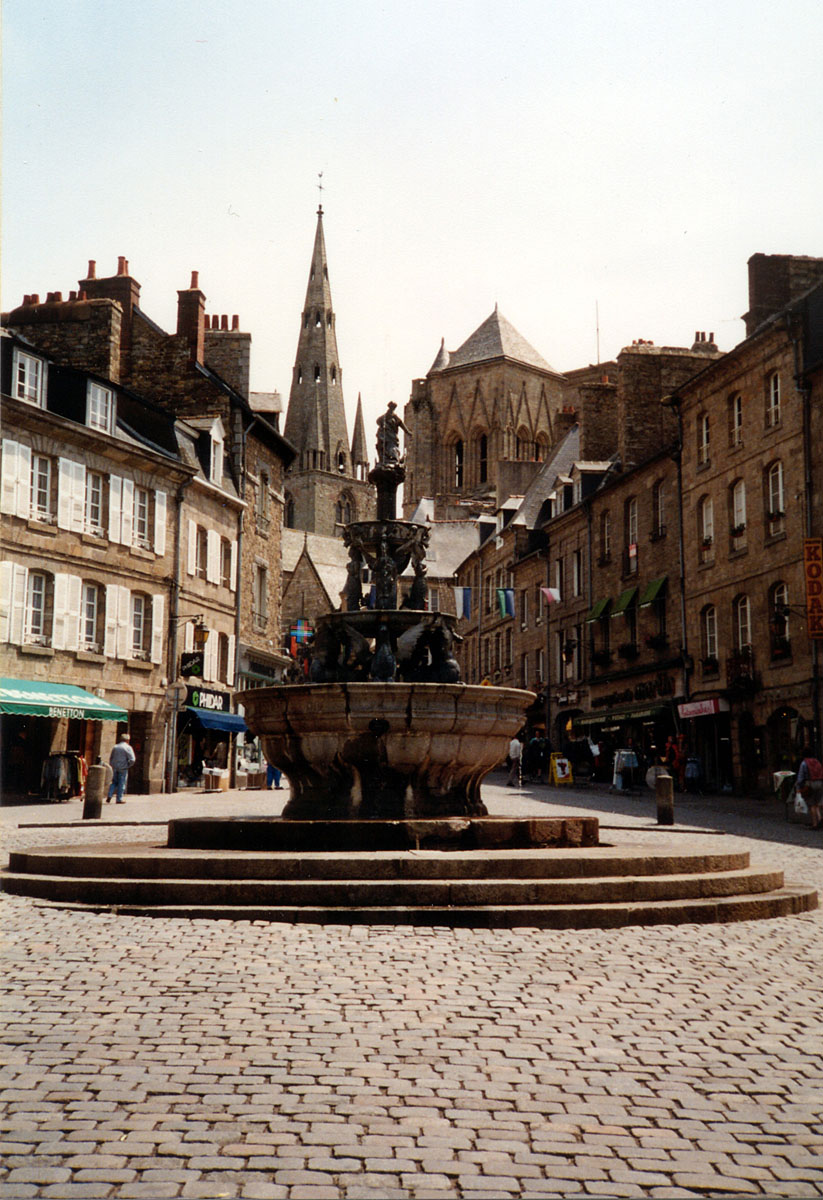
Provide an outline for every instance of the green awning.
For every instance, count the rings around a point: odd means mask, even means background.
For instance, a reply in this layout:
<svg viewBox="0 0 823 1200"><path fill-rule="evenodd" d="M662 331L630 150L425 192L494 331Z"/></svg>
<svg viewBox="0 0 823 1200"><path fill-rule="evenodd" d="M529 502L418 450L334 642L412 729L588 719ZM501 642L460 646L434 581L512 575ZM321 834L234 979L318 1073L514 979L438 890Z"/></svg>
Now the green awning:
<svg viewBox="0 0 823 1200"><path fill-rule="evenodd" d="M641 595L639 602L639 607L645 607L649 606L655 602L663 590L667 582L667 576L663 576L650 582L646 587Z"/></svg>
<svg viewBox="0 0 823 1200"><path fill-rule="evenodd" d="M637 587L632 587L624 590L621 594L612 610L611 615L612 618L624 614L628 610L635 598L638 591Z"/></svg>
<svg viewBox="0 0 823 1200"><path fill-rule="evenodd" d="M596 602L585 617L585 622L590 623L600 619L605 616L612 599L608 597Z"/></svg>
<svg viewBox="0 0 823 1200"><path fill-rule="evenodd" d="M74 685L62 685L49 682L0 678L0 713L74 719L127 721L127 711Z"/></svg>

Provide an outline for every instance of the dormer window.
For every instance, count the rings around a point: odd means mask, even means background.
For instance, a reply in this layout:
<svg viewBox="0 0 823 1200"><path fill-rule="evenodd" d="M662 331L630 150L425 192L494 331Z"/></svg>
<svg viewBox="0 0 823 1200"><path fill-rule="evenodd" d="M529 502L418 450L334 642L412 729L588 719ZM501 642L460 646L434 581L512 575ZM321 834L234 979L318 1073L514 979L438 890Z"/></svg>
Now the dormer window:
<svg viewBox="0 0 823 1200"><path fill-rule="evenodd" d="M87 395L87 423L89 427L108 433L113 433L114 399L113 390L89 381Z"/></svg>
<svg viewBox="0 0 823 1200"><path fill-rule="evenodd" d="M15 398L43 407L45 403L45 388L47 369L47 365L44 360L19 350L15 350L13 374L13 394Z"/></svg>
<svg viewBox="0 0 823 1200"><path fill-rule="evenodd" d="M211 441L210 464L210 481L218 485L222 485L224 450L224 444L222 440L212 437Z"/></svg>

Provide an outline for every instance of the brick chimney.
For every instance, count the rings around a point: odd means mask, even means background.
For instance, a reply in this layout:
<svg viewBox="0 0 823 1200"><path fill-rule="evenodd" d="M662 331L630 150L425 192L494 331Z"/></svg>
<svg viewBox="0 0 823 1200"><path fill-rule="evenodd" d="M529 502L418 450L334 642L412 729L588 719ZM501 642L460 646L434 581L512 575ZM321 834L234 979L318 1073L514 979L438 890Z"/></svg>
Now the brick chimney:
<svg viewBox="0 0 823 1200"><path fill-rule="evenodd" d="M177 335L187 338L190 351L191 361L202 363L204 358L205 305L206 297L199 287L199 273L192 270L190 288L178 291Z"/></svg>

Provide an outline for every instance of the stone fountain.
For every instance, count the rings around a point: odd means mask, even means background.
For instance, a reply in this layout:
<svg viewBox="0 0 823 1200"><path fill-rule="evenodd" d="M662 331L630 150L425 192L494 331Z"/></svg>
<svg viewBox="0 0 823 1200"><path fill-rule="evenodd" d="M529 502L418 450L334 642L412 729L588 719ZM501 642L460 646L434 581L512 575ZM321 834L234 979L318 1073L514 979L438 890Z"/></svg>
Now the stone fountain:
<svg viewBox="0 0 823 1200"><path fill-rule="evenodd" d="M349 552L348 572L340 609L318 619L309 682L249 690L239 694L249 728L260 736L267 759L284 771L292 788L283 817L298 820L400 820L486 816L479 790L483 777L505 757L509 741L523 724L524 711L535 698L530 691L463 685L454 652L456 616L426 611L426 551L430 530L423 524L397 519L396 496L405 474L400 448L401 421L392 402L378 420L377 463L368 476L377 491L377 519L349 524L342 533ZM399 603L398 579L411 564L413 574L408 596ZM362 583L364 567L372 579L371 607L365 599Z"/></svg>

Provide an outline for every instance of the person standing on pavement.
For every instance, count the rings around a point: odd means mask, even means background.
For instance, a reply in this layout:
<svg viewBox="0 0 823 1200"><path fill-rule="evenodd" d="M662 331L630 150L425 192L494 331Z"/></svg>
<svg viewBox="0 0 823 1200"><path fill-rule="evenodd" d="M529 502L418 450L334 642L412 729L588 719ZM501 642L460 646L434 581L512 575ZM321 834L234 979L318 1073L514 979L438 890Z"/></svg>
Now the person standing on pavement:
<svg viewBox="0 0 823 1200"><path fill-rule="evenodd" d="M116 795L116 804L124 803L124 794L129 770L136 760L135 754L130 744L130 735L126 731L121 736L119 741L112 750L109 761L113 774L107 797L107 802L111 801L112 795Z"/></svg>
<svg viewBox="0 0 823 1200"><path fill-rule="evenodd" d="M816 828L821 827L821 805L823 801L823 767L810 748L805 748L797 771L796 788L808 805L811 827Z"/></svg>
<svg viewBox="0 0 823 1200"><path fill-rule="evenodd" d="M509 774L507 781L507 786L513 786L519 783L522 754L522 743L517 735L511 739L508 755L510 764Z"/></svg>

